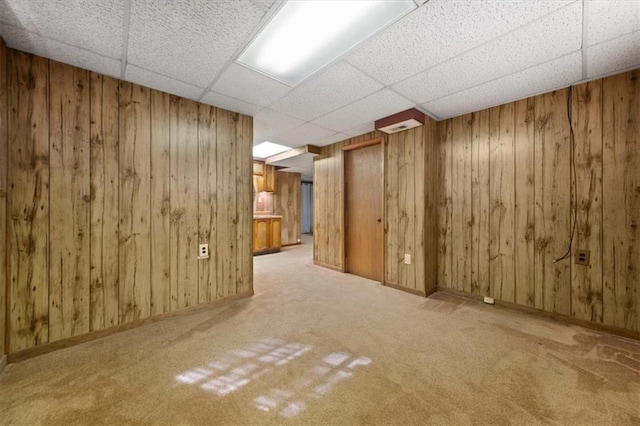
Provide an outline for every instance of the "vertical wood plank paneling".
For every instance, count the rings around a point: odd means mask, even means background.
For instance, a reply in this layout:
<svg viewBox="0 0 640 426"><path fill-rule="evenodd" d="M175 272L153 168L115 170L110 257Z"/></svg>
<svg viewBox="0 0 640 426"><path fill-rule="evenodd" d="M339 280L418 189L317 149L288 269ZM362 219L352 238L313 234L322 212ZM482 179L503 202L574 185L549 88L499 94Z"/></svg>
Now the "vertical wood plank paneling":
<svg viewBox="0 0 640 426"><path fill-rule="evenodd" d="M235 180L235 142L234 113L220 109L217 109L217 155L216 159L217 187L217 244L218 254L216 266L217 298L223 298L235 293L236 283L235 232L236 193Z"/></svg>
<svg viewBox="0 0 640 426"><path fill-rule="evenodd" d="M604 305L603 320L605 324L624 328L629 330L640 331L640 269L638 265L640 254L640 158L640 71L636 70L604 79L603 85L603 169L603 225Z"/></svg>
<svg viewBox="0 0 640 426"><path fill-rule="evenodd" d="M398 180L399 172L398 167L399 149L399 139L397 135L390 135L385 142L385 165L384 169L385 177L385 200L386 204L385 209L386 218L385 225L385 281L392 284L399 285L398 270L399 266L399 262L396 244L399 219L399 199Z"/></svg>
<svg viewBox="0 0 640 426"><path fill-rule="evenodd" d="M5 345L6 329L6 314L7 302L6 298L7 292L7 266L6 262L7 256L7 225L8 221L7 212L8 148L7 117L8 100L7 85L8 51L4 41L0 36L0 358L7 353L7 349Z"/></svg>
<svg viewBox="0 0 640 426"><path fill-rule="evenodd" d="M435 291L438 283L438 269L439 246L438 242L439 228L439 206L443 183L441 179L439 156L440 148L438 143L437 128L435 121L428 118L425 122L424 137L423 141L425 154L424 163L425 176L423 190L424 196L425 218L425 239L424 243L425 259L425 266L424 270L425 278L425 291L428 293ZM420 208L419 204L416 208Z"/></svg>
<svg viewBox="0 0 640 426"><path fill-rule="evenodd" d="M246 143L247 140L253 140L252 125L252 118L239 114L234 117L235 125L235 142L236 184L237 190L235 227L236 231L235 241L236 277L236 295L249 290L252 282L252 252L249 248L252 243L251 233L248 232L252 226L252 188L253 184L252 161L252 144Z"/></svg>
<svg viewBox="0 0 640 426"><path fill-rule="evenodd" d="M150 313L150 161L150 89L120 81L119 94L120 102L119 125L120 142L119 147L119 172L120 184L119 199L119 238L120 242L119 257L119 271L120 281L119 300L120 322L123 323L148 317Z"/></svg>
<svg viewBox="0 0 640 426"><path fill-rule="evenodd" d="M275 177L274 214L282 216L282 229L281 236L282 246L287 245L298 244L301 237L301 173L275 172Z"/></svg>
<svg viewBox="0 0 640 426"><path fill-rule="evenodd" d="M414 153L411 165L414 191L410 206L411 213L413 217L413 221L412 230L410 234L413 239L412 264L415 277L414 280L413 289L424 293L426 289L425 276L425 209L423 203L425 199L425 153L424 142L425 138L424 133L426 127L420 127L412 130L413 137Z"/></svg>
<svg viewBox="0 0 640 426"><path fill-rule="evenodd" d="M89 308L90 304L90 259L89 255L90 215L90 151L89 147L90 133L90 101L89 72L54 61L50 61L49 67L50 89L50 126L49 131L50 153L50 238L53 243L50 247L49 308L49 340L51 341L86 333L90 330Z"/></svg>
<svg viewBox="0 0 640 426"><path fill-rule="evenodd" d="M471 148L470 115L452 118L452 134L455 141L452 145L452 159L453 163L452 176L452 226L453 230L452 237L452 281L455 289L463 291L470 291L471 287L471 205Z"/></svg>
<svg viewBox="0 0 640 426"><path fill-rule="evenodd" d="M535 163L535 192L536 206L535 215L536 221L535 236L535 307L548 311L570 315L570 293L571 289L570 274L570 259L554 263L554 259L563 255L568 247L570 235L570 150L567 105L568 89L563 89L535 97L536 120L535 141L536 152Z"/></svg>
<svg viewBox="0 0 640 426"><path fill-rule="evenodd" d="M193 202L198 197L198 147L197 126L198 108L197 103L185 99L172 96L170 104L171 188L170 255L171 263L170 271L171 279L171 309L175 310L194 305L198 303L198 277L197 202Z"/></svg>
<svg viewBox="0 0 640 426"><path fill-rule="evenodd" d="M514 121L515 105L511 103L490 109L490 219L490 274L489 278L492 284L492 294L494 298L514 302L515 279L514 268L514 205L515 201L514 186Z"/></svg>
<svg viewBox="0 0 640 426"><path fill-rule="evenodd" d="M9 215L8 234L9 318L9 353L48 342L49 325L48 288L49 266L49 135L48 63L46 59L10 50L8 61L8 131L9 143L8 208Z"/></svg>
<svg viewBox="0 0 640 426"><path fill-rule="evenodd" d="M406 237L410 231L411 219L407 210L408 199L410 199L410 185L413 181L411 178L407 165L407 158L412 159L412 149L411 144L408 140L407 132L400 132L394 135L397 141L397 156L395 160L396 173L398 174L397 185L398 198L397 215L393 223L397 228L393 239L394 247L393 253L396 261L391 263L397 268L397 273L396 284L405 287L411 287L410 265L404 265L404 253L408 253L413 250L412 243L412 237L408 242Z"/></svg>
<svg viewBox="0 0 640 426"><path fill-rule="evenodd" d="M574 257L570 260L572 264L572 292L571 315L577 318L602 323L603 297L602 264L602 115L601 79L572 87L572 116L575 144L576 191L578 212L576 233L574 241L574 256L577 249L590 251L590 266L584 266L573 263Z"/></svg>
<svg viewBox="0 0 640 426"><path fill-rule="evenodd" d="M90 251L91 255L90 304L90 331L98 330L118 324L119 255L118 224L119 180L118 174L119 152L118 119L118 80L95 73L91 73L90 78L91 125L90 130L90 185L91 196Z"/></svg>
<svg viewBox="0 0 640 426"><path fill-rule="evenodd" d="M151 90L150 95L151 144L150 151L150 207L151 211L150 215L151 291L151 316L171 311L171 275L170 271L171 261L170 220L171 210L170 137L170 95L159 91Z"/></svg>
<svg viewBox="0 0 640 426"><path fill-rule="evenodd" d="M490 214L489 174L490 170L489 110L483 110L473 114L471 160L472 164L471 201L472 205L471 266L471 293L491 296L491 282L489 278L489 248L490 234L489 230Z"/></svg>
<svg viewBox="0 0 640 426"><path fill-rule="evenodd" d="M535 303L534 270L534 251L535 225L534 210L535 206L534 177L534 168L535 146L534 138L535 106L533 97L515 102L515 139L514 143L515 183L515 231L514 235L515 275L515 303L527 306L533 307Z"/></svg>
<svg viewBox="0 0 640 426"><path fill-rule="evenodd" d="M216 221L217 214L216 209L217 192L216 167L216 107L200 104L198 112L198 171L199 175L198 182L199 193L198 198L198 241L202 243L209 243L211 251L215 246L217 232ZM212 252L209 260L198 261L199 283L199 303L216 300L216 255Z"/></svg>
<svg viewBox="0 0 640 426"><path fill-rule="evenodd" d="M438 129L440 152L441 181L443 182L443 188L441 197L439 217L440 230L439 233L439 257L438 261L439 271L438 285L450 288L455 288L452 279L452 202L453 198L452 189L452 139L451 120L444 121L437 124Z"/></svg>

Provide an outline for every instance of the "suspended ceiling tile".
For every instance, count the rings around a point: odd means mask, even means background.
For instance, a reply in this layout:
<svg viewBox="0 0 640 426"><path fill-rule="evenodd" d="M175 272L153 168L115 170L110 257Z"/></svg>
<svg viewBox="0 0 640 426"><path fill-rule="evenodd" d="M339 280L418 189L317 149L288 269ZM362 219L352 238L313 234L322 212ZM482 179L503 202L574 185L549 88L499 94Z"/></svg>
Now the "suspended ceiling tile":
<svg viewBox="0 0 640 426"><path fill-rule="evenodd" d="M345 140L350 138L351 136L345 133L338 132L326 138L313 143L314 145L323 146L329 145L338 142Z"/></svg>
<svg viewBox="0 0 640 426"><path fill-rule="evenodd" d="M347 134L351 137L359 136L373 131L375 130L375 126L373 121L362 125L360 125L356 127L350 129L344 132Z"/></svg>
<svg viewBox="0 0 640 426"><path fill-rule="evenodd" d="M270 108L307 121L312 120L375 92L384 87L365 74L350 65L343 62L338 62L329 68L322 71L293 90L283 98L273 103Z"/></svg>
<svg viewBox="0 0 640 426"><path fill-rule="evenodd" d="M308 122L296 128L278 134L278 135L272 142L292 147L297 147L309 144L315 144L321 140L329 137L335 133L334 131Z"/></svg>
<svg viewBox="0 0 640 426"><path fill-rule="evenodd" d="M481 46L467 53L454 58L395 85L394 89L408 98L420 104L443 97L534 66L565 55L580 49L582 40L582 27L581 23L582 9L581 3L575 3L570 6L548 15L543 18Z"/></svg>
<svg viewBox="0 0 640 426"><path fill-rule="evenodd" d="M22 51L58 61L92 71L116 77L120 75L120 60L106 57L98 55L92 52L58 42L10 25L2 25L2 35L8 46L14 49Z"/></svg>
<svg viewBox="0 0 640 426"><path fill-rule="evenodd" d="M261 106L253 104L236 99L211 91L203 97L202 102L213 106L220 107L227 110L244 114L250 116L256 115L262 108Z"/></svg>
<svg viewBox="0 0 640 426"><path fill-rule="evenodd" d="M347 61L376 79L388 85L396 83L424 70L526 24L571 3L571 1L541 1L533 2L528 0L502 1L483 0L462 2L455 1L431 0L370 41L357 49L347 57Z"/></svg>
<svg viewBox="0 0 640 426"><path fill-rule="evenodd" d="M2 0L0 4L0 21L31 31L60 42L90 51L96 54L117 59L121 58L123 43L124 1L120 0L39 0L35 1L15 0Z"/></svg>
<svg viewBox="0 0 640 426"><path fill-rule="evenodd" d="M594 1L595 0L586 0L585 6L586 46L590 46L640 30L640 1L636 0Z"/></svg>
<svg viewBox="0 0 640 426"><path fill-rule="evenodd" d="M315 120L314 123L341 132L345 132L357 126L364 125L368 123L372 123L376 120L412 107L416 104L388 89L384 89L366 98L349 105Z"/></svg>
<svg viewBox="0 0 640 426"><path fill-rule="evenodd" d="M221 76L212 88L215 92L261 106L266 106L287 94L292 88L271 78L240 65L233 63Z"/></svg>
<svg viewBox="0 0 640 426"><path fill-rule="evenodd" d="M303 121L269 109L265 108L254 116L254 144L266 141L277 142L273 139L279 134L285 132L301 125L305 122Z"/></svg>
<svg viewBox="0 0 640 426"><path fill-rule="evenodd" d="M587 76L590 78L602 76L635 68L640 67L640 31L635 32L618 38L613 40L590 47L586 50L587 66Z"/></svg>
<svg viewBox="0 0 640 426"><path fill-rule="evenodd" d="M569 85L581 79L582 71L582 59L579 51L566 56L496 80L457 93L453 95L423 104L423 107L444 119L483 109L542 93Z"/></svg>
<svg viewBox="0 0 640 426"><path fill-rule="evenodd" d="M125 80L138 84L171 94L180 96L188 99L197 100L203 92L203 89L188 84L165 76L148 71L132 65L127 65Z"/></svg>
<svg viewBox="0 0 640 426"><path fill-rule="evenodd" d="M265 12L257 5L247 0L194 0L174 2L168 1L136 0L131 2L131 11L128 56L128 62L146 69L159 70L167 76L201 87L208 87L213 79L249 40Z"/></svg>

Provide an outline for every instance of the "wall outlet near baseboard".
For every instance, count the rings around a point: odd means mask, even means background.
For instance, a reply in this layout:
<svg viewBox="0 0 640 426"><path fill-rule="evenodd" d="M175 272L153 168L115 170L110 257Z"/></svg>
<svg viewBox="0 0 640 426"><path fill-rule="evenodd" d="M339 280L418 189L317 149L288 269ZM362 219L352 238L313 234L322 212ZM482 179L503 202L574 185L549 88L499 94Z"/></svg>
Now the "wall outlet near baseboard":
<svg viewBox="0 0 640 426"><path fill-rule="evenodd" d="M404 263L408 265L411 264L411 254L405 254L404 257Z"/></svg>
<svg viewBox="0 0 640 426"><path fill-rule="evenodd" d="M483 300L485 302L483 303L494 305L495 303L495 302L494 298L485 296Z"/></svg>

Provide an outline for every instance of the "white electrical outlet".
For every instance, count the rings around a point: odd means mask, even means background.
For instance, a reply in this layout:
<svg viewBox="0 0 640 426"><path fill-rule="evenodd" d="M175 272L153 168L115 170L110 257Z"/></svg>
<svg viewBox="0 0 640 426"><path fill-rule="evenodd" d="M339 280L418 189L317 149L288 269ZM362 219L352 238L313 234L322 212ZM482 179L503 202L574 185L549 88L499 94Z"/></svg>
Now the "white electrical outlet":
<svg viewBox="0 0 640 426"><path fill-rule="evenodd" d="M404 257L404 263L408 265L411 264L411 254L405 254Z"/></svg>
<svg viewBox="0 0 640 426"><path fill-rule="evenodd" d="M495 303L495 302L494 298L485 296L484 299L484 303L494 305Z"/></svg>
<svg viewBox="0 0 640 426"><path fill-rule="evenodd" d="M209 257L209 249L208 244L200 244L199 246L198 259L208 259Z"/></svg>

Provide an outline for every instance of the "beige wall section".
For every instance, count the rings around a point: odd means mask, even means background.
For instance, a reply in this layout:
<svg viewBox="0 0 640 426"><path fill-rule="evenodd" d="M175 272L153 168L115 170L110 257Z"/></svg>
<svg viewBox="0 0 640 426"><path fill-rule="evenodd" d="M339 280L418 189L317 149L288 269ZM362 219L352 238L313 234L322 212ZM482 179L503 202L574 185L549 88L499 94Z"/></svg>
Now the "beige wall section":
<svg viewBox="0 0 640 426"><path fill-rule="evenodd" d="M3 358L6 353L5 337L6 337L6 311L7 269L6 271L7 245L6 237L7 227L7 179L8 157L7 120L7 57L8 51L4 41L0 36L0 372L3 368Z"/></svg>
<svg viewBox="0 0 640 426"><path fill-rule="evenodd" d="M299 243L301 236L301 173L295 173L281 172L275 171L275 178L274 209L274 214L282 216L281 242L283 246L297 244Z"/></svg>
<svg viewBox="0 0 640 426"><path fill-rule="evenodd" d="M252 118L190 101L49 60L9 49L7 66L1 66L0 83L8 71L8 96L0 91L1 100L8 99L8 210L11 220L3 220L5 178L0 177L0 221L8 226L7 238L2 238L2 252L8 247L9 305L9 354L40 345L232 296L252 294L251 222L251 164ZM197 261L198 243L210 243L211 259ZM0 171L4 170L6 155L0 155ZM0 119L0 137L6 123ZM6 138L0 138L0 149L7 149L3 144Z"/></svg>
<svg viewBox="0 0 640 426"><path fill-rule="evenodd" d="M640 71L636 70L443 121L438 123L442 193L439 204L439 286L481 295L579 319L632 331L640 331L640 269L634 263L640 256L640 119ZM576 189L578 214L574 248L591 250L591 261L588 267L574 264L574 257L555 263L554 259L566 253L571 231L571 178L570 167L571 149L570 115L575 141Z"/></svg>

